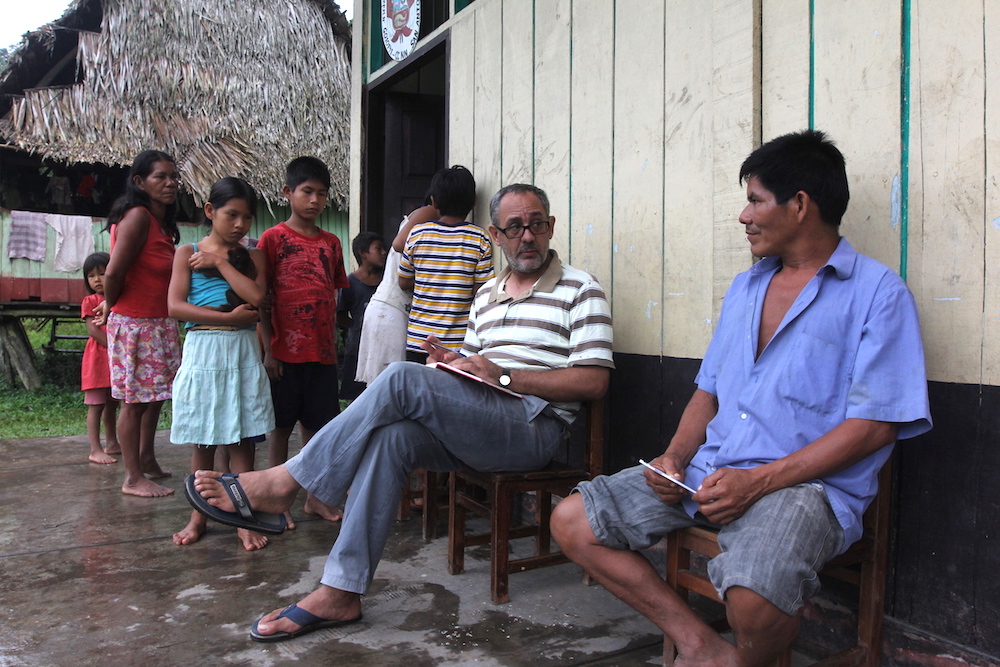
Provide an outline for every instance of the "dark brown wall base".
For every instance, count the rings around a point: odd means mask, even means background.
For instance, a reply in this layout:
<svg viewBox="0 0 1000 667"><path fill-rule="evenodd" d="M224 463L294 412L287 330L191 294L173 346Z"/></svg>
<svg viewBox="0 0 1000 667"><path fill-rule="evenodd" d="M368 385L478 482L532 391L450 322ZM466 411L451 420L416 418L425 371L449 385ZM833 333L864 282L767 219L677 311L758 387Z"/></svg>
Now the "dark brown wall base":
<svg viewBox="0 0 1000 667"><path fill-rule="evenodd" d="M637 458L650 459L663 453L676 427L682 412L695 389L694 379L700 366L700 360L636 355L615 354L616 369L613 375L609 399L610 408L608 454L605 458L607 471L615 471L637 464Z"/></svg>

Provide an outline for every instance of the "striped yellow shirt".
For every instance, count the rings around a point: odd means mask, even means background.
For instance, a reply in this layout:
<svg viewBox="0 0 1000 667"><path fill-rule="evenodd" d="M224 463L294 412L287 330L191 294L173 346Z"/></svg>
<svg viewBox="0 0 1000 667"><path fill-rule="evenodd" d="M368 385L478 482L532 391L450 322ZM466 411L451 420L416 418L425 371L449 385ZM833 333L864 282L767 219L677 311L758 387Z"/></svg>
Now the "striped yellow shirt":
<svg viewBox="0 0 1000 667"><path fill-rule="evenodd" d="M420 350L420 343L431 335L438 337L446 347L457 350L461 347L467 326L470 306L477 289L494 275L491 243L485 232L477 226L467 223L451 226L434 221L414 226L406 242L398 270L398 276L415 280L407 334L407 349Z"/></svg>

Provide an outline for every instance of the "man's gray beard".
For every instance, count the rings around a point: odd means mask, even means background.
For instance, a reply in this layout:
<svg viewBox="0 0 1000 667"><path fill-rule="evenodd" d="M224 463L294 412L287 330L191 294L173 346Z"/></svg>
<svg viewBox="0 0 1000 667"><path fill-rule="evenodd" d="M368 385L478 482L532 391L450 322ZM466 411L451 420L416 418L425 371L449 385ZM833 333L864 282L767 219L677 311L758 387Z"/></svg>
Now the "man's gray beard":
<svg viewBox="0 0 1000 667"><path fill-rule="evenodd" d="M517 258L516 254L513 255L505 250L505 255L512 272L520 274L529 274L539 270L548 258L547 254L542 254L537 244L520 245L517 250L526 249L534 249L538 254L538 262L526 262Z"/></svg>

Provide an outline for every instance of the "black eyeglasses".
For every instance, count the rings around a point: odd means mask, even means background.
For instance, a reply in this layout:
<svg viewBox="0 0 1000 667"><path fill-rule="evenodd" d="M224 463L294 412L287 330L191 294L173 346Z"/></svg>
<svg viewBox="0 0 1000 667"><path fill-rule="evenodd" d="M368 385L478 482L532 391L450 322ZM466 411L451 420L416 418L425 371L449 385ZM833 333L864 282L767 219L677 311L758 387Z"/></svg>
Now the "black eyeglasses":
<svg viewBox="0 0 1000 667"><path fill-rule="evenodd" d="M543 220L536 220L526 225L511 225L505 228L496 227L509 239L513 239L522 237L525 229L530 229L531 233L535 236L544 234L548 232L550 227L550 221L547 219Z"/></svg>

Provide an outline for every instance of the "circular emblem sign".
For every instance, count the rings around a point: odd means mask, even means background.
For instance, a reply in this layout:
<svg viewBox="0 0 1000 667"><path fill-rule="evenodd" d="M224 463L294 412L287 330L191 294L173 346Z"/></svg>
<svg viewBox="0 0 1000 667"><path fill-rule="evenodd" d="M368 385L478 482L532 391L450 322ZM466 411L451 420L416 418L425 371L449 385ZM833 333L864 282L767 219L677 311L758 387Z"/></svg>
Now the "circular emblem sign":
<svg viewBox="0 0 1000 667"><path fill-rule="evenodd" d="M388 54L393 60L401 61L411 54L415 47L419 36L420 8L420 0L381 0L382 11L381 16L382 36L385 49Z"/></svg>

